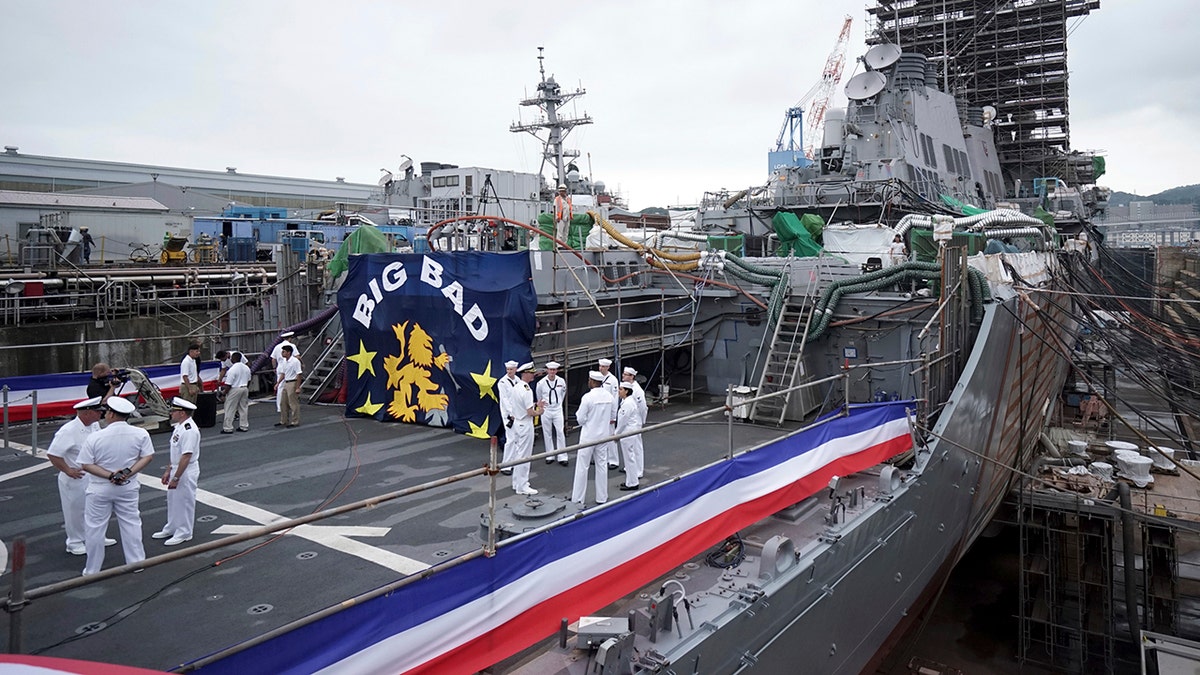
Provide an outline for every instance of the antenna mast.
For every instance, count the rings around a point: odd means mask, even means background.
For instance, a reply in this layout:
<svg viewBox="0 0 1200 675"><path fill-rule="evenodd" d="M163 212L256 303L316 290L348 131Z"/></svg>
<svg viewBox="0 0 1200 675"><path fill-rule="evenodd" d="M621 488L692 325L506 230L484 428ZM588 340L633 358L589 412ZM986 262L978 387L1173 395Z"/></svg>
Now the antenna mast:
<svg viewBox="0 0 1200 675"><path fill-rule="evenodd" d="M520 106L536 106L542 113L542 118L537 122L526 124L515 122L509 127L512 132L528 132L544 144L543 156L545 160L550 162L555 166L558 185L566 185L566 171L564 158L579 157L579 150L565 150L562 143L571 130L578 125L591 124L593 120L585 113L580 117L561 117L560 112L563 104L587 93L582 88L569 92L563 92L553 76L545 77L543 47L538 47L538 54L540 81L537 87L537 96L520 101ZM540 132L546 132L544 136Z"/></svg>

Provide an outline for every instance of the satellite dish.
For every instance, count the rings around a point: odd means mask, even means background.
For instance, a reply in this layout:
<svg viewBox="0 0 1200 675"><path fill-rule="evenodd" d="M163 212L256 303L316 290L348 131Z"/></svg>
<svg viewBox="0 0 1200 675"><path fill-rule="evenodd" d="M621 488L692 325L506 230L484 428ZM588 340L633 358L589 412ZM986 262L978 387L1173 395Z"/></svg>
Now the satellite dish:
<svg viewBox="0 0 1200 675"><path fill-rule="evenodd" d="M399 173L404 173L413 166L413 160L410 158L406 158L400 165L398 169Z"/></svg>
<svg viewBox="0 0 1200 675"><path fill-rule="evenodd" d="M844 92L849 100L863 100L874 96L883 90L887 83L887 78L881 73L874 71L868 71L856 75L847 82Z"/></svg>
<svg viewBox="0 0 1200 675"><path fill-rule="evenodd" d="M381 171L385 172L384 173L377 182L377 186L384 186L388 183L393 181L393 174L385 169Z"/></svg>
<svg viewBox="0 0 1200 675"><path fill-rule="evenodd" d="M989 105L982 107L982 118L985 125L996 119L997 111L995 107Z"/></svg>
<svg viewBox="0 0 1200 675"><path fill-rule="evenodd" d="M867 67L873 70L880 70L892 65L899 59L902 51L897 45L884 43L874 46L863 56L863 60Z"/></svg>

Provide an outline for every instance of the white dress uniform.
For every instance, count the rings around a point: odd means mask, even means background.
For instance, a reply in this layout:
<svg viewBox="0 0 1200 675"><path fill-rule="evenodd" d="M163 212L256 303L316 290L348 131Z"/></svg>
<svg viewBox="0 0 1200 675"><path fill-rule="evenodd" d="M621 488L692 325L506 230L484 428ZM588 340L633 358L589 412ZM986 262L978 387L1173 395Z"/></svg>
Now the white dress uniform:
<svg viewBox="0 0 1200 675"><path fill-rule="evenodd" d="M556 376L552 379L548 376L537 382L536 393L536 399L546 403L541 419L545 449L548 452L567 447L565 434L564 415L562 405L566 395L566 385L564 379ZM569 459L567 453L559 453L556 458L547 458L548 462L555 459L565 464Z"/></svg>
<svg viewBox="0 0 1200 675"><path fill-rule="evenodd" d="M618 390L619 384L618 380L611 372L604 375L602 387L609 395L612 401L609 413L609 426L607 435L612 436L615 432L615 426L619 402ZM597 450L597 461L606 460L609 469L619 468L619 455L617 443L613 441L607 441L599 446Z"/></svg>
<svg viewBox="0 0 1200 675"><path fill-rule="evenodd" d="M642 453L642 441L641 434L636 434L619 440L626 467L626 475L625 486L630 487L638 486L642 470L640 462ZM637 430L642 428L641 415L638 403L631 392L619 405L616 432L620 434Z"/></svg>
<svg viewBox="0 0 1200 675"><path fill-rule="evenodd" d="M531 456L534 439L533 417L528 410L535 406L534 393L528 383L519 379L512 389L509 402L514 425L506 431L506 452L512 447L512 460L526 459ZM529 484L530 463L526 462L512 468L512 488L518 494L525 495L538 494Z"/></svg>
<svg viewBox="0 0 1200 675"><path fill-rule="evenodd" d="M115 514L118 520L124 556L126 564L138 562L145 559L138 499L139 483L135 475L126 485L118 486L101 477L89 474L86 492L84 522L87 560L83 575L98 573L103 565L105 531L111 516ZM128 425L123 419L111 422L106 428L89 435L83 445L78 458L80 465L93 464L110 471L115 471L130 467L141 458L155 454L148 431Z"/></svg>
<svg viewBox="0 0 1200 675"><path fill-rule="evenodd" d="M512 428L508 426L509 417L516 418L512 408L516 405L514 401L516 389L523 383L519 377L506 375L499 380L496 386L498 391L501 422L505 427L505 444L503 449L502 462L512 461L514 451L516 447L513 441L514 434Z"/></svg>
<svg viewBox="0 0 1200 675"><path fill-rule="evenodd" d="M282 350L284 346L291 346L293 349L293 358L299 357L298 347L288 339L284 339L271 350L270 357L277 368L277 366L282 359ZM282 395L282 390L276 389L276 411L281 413Z"/></svg>
<svg viewBox="0 0 1200 675"><path fill-rule="evenodd" d="M593 443L611 435L609 417L612 406L611 397L603 387L596 387L589 390L582 398L576 417L581 428L579 444ZM599 445L589 445L580 448L577 454L571 500L583 505L586 492L588 473L594 455L596 472L595 478L596 502L602 504L608 500L608 465L599 451Z"/></svg>
<svg viewBox="0 0 1200 675"><path fill-rule="evenodd" d="M235 416L238 421L238 428L244 431L248 431L248 384L251 377L250 367L243 361L231 365L226 373L224 383L230 387L224 402L224 414L223 431L233 432Z"/></svg>
<svg viewBox="0 0 1200 675"><path fill-rule="evenodd" d="M88 482L88 475L76 479L59 470L57 479L66 536L66 547L69 552L77 552L84 547L84 522L85 494ZM101 428L98 422L86 427L77 417L62 426L55 434L47 451L47 455L61 457L71 469L80 469L78 458L80 451L87 437Z"/></svg>
<svg viewBox="0 0 1200 675"><path fill-rule="evenodd" d="M170 440L170 449L171 463L169 470L171 477L175 476L183 455L190 453L191 457L176 488L167 490L167 521L161 533L169 533L172 539L188 540L192 537L193 531L197 485L200 468L199 462L201 433L194 420L190 417L175 427Z"/></svg>
<svg viewBox="0 0 1200 675"><path fill-rule="evenodd" d="M636 380L632 380L633 392L627 397L636 400L640 418L640 426L645 427L648 411L648 406L644 390ZM637 463L637 476L639 479L643 476L644 468L644 454L640 436L636 447Z"/></svg>

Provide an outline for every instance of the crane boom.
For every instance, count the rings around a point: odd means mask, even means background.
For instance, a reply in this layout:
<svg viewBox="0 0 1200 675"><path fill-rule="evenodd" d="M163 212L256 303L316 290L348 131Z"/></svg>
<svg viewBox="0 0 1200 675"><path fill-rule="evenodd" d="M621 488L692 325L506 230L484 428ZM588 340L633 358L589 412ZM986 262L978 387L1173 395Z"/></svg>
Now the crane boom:
<svg viewBox="0 0 1200 675"><path fill-rule="evenodd" d="M821 127L835 88L840 81L845 63L845 56L853 17L846 15L835 45L828 57L822 72L821 79L810 92L813 97L808 113L804 131L805 154L810 159L814 158L814 153L817 143L816 139Z"/></svg>
<svg viewBox="0 0 1200 675"><path fill-rule="evenodd" d="M768 153L769 168L773 172L780 168L788 166L803 166L807 164L804 158L813 159L818 135L835 88L841 78L845 63L845 54L853 18L846 14L834 48L827 58L820 79L792 106L786 110L784 120L777 137L775 151ZM796 132L800 132L800 141L804 147L797 147Z"/></svg>

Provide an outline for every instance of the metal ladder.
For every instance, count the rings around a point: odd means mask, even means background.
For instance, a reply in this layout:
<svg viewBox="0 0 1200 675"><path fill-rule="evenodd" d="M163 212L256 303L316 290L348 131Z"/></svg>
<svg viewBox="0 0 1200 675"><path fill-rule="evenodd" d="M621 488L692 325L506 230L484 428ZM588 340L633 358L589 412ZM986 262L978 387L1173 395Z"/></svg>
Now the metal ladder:
<svg viewBox="0 0 1200 675"><path fill-rule="evenodd" d="M803 296L796 302L789 293L784 299L779 318L775 324L770 346L759 381L756 397L779 392L797 386L802 372L801 361L812 317L813 291L817 285L811 277ZM794 391L778 396L757 401L752 404L750 415L752 421L781 425Z"/></svg>
<svg viewBox="0 0 1200 675"><path fill-rule="evenodd" d="M762 396L782 391L795 385L798 378L810 311L804 304L795 304L790 297L785 299L779 319L776 323L770 347L761 375L756 396ZM750 420L778 425L783 421L791 396L790 392L778 396L754 402L750 412Z"/></svg>
<svg viewBox="0 0 1200 675"><path fill-rule="evenodd" d="M337 378L338 374L342 368L345 360L345 348L343 334L340 328L330 344L323 350L313 367L306 373L298 393L300 398L310 404L315 404Z"/></svg>

